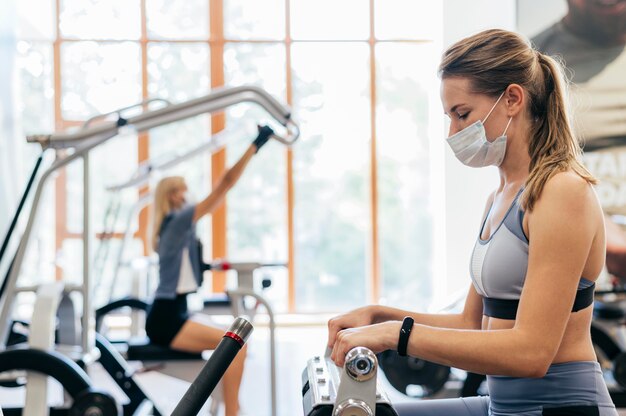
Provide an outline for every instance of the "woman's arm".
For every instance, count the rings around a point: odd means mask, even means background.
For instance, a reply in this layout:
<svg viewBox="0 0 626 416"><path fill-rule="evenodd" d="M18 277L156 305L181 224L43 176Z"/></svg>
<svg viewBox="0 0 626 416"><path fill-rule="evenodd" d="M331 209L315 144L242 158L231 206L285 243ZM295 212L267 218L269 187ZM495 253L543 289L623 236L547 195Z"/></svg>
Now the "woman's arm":
<svg viewBox="0 0 626 416"><path fill-rule="evenodd" d="M512 329L494 330L466 330L439 328L423 325L415 325L409 338L408 353L412 356L478 373L524 377L540 377L544 375L557 352L569 319L578 284L593 241L599 230L599 208L591 187L578 176L570 173L562 173L556 175L547 182L540 199L528 217L529 233L533 236L530 240L528 269L515 324ZM342 365L346 353L354 346L363 345L378 351L397 348L399 330L402 323L393 321L367 327L345 330L338 334L332 357L338 365Z"/></svg>
<svg viewBox="0 0 626 416"><path fill-rule="evenodd" d="M332 347L335 343L339 331L390 321L397 321L401 320L405 317L410 316L414 319L415 323L435 327L463 329L480 329L482 317L482 300L472 285L466 298L463 312L458 314L431 314L419 313L378 305L372 305L356 309L348 313L330 319L328 323L328 346Z"/></svg>
<svg viewBox="0 0 626 416"><path fill-rule="evenodd" d="M482 300L472 285L469 290L463 312L459 314L424 314L378 305L371 305L357 309L330 319L328 323L328 346L332 347L335 343L338 331L389 321L401 320L407 316L411 316L417 324L446 328L469 329L480 329L482 317ZM488 198L483 214L482 224L493 202L494 192Z"/></svg>
<svg viewBox="0 0 626 416"><path fill-rule="evenodd" d="M216 210L223 201L227 193L237 182L243 173L249 162L257 150L255 145L251 144L235 165L232 166L221 178L208 196L197 204L194 212L193 221L196 222L203 216Z"/></svg>
<svg viewBox="0 0 626 416"><path fill-rule="evenodd" d="M254 154L257 153L273 134L273 130L267 126L259 126L259 133L257 137L235 165L226 172L214 187L212 192L203 200L197 204L194 212L193 221L196 222L204 215L211 213L222 203L227 193L237 182Z"/></svg>
<svg viewBox="0 0 626 416"><path fill-rule="evenodd" d="M464 329L480 329L482 321L482 300L476 291L473 285L471 285L465 301L464 308L461 313L453 314L432 314L412 312L380 305L373 306L373 318L372 323L380 323L388 321L397 321L409 316L413 318L416 324L420 324L434 327Z"/></svg>

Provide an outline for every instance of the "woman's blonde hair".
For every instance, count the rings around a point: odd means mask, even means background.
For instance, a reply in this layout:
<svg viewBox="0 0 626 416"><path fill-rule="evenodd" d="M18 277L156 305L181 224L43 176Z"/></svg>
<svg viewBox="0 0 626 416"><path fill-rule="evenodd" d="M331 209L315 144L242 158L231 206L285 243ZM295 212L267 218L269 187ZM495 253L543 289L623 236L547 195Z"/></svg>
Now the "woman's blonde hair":
<svg viewBox="0 0 626 416"><path fill-rule="evenodd" d="M186 186L184 178L180 176L172 176L161 179L157 184L154 197L154 220L152 234L152 246L155 252L158 248L160 228L165 217L171 212L173 208L170 203L169 197L171 193Z"/></svg>
<svg viewBox="0 0 626 416"><path fill-rule="evenodd" d="M529 175L521 199L522 208L531 212L546 183L554 174L571 169L592 185L597 181L580 161L582 150L580 144L575 137L570 123L567 106L567 82L563 74L562 66L554 59L534 49L528 40L513 32L496 29L481 32L455 43L444 52L439 68L439 73L443 80L448 77L460 77L469 79L474 92L497 97L511 84L517 84L523 87L528 95L528 112L533 123L528 150L531 159Z"/></svg>

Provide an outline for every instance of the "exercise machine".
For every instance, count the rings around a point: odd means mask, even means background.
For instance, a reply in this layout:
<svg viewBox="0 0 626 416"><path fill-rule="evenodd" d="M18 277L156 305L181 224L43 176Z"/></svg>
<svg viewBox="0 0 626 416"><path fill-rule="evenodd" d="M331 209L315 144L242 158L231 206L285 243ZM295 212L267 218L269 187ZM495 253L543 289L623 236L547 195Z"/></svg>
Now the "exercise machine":
<svg viewBox="0 0 626 416"><path fill-rule="evenodd" d="M12 349L3 353L6 359L0 360L0 372L13 371L17 368L36 371L40 379L34 378L28 382L45 381L45 375L53 376L65 386L73 401L71 407L51 409L46 408L40 397L27 397L26 408L22 409L5 409L6 415L42 415L47 414L77 416L119 416L123 414L113 398L106 393L91 389L89 378L77 364L58 353L52 353L36 349ZM254 327L245 319L239 316L230 327L196 378L191 384L173 411L172 416L196 416L210 396L237 354L251 335ZM46 304L56 296L49 296L59 288L49 287L41 294ZM37 394L42 389L36 389Z"/></svg>
<svg viewBox="0 0 626 416"><path fill-rule="evenodd" d="M229 288L223 296L217 295L204 301L204 307L201 312L209 315L218 313L236 316L246 316L253 323L259 304L266 308L269 324L269 360L270 366L269 381L271 396L271 415L277 415L276 344L275 332L276 328L275 317L271 303L263 296L262 291L271 284L271 280L264 278L260 283L255 281L254 272L269 267L285 267L285 263L261 263L253 262L233 263L226 261L218 261L201 265L203 271L235 271L237 279L236 286ZM125 354L126 359L130 361L141 361L146 368L158 368L159 372L184 380L191 381L189 377L194 377L198 367L198 360L202 360L201 355L174 351L168 348L151 344L145 336L132 337L124 342ZM133 311L139 311L146 312L149 306L147 302L131 296L116 300L96 310L96 328L97 332L103 332L103 319L109 314L122 308L129 308Z"/></svg>
<svg viewBox="0 0 626 416"><path fill-rule="evenodd" d="M107 347L105 341L98 342L94 329L94 309L92 305L92 270L90 210L91 206L89 187L90 183L90 151L126 130L139 132L202 114L215 112L242 102L252 102L261 106L277 121L286 128L286 135L273 134L272 138L287 145L293 144L299 136L298 126L291 120L291 112L263 90L252 86L216 89L209 94L186 102L168 105L157 109L148 109L137 115L126 117L124 113L132 108L146 108L148 101L111 113L117 117L113 121L105 120L93 126L89 120L80 130L44 135L27 136L27 141L41 145L44 152L55 151L56 158L41 175L37 184L27 222L14 255L9 259L5 252L0 260L0 278L4 277L0 289L0 350L6 349L13 324L13 312L15 300L18 294L24 292L38 292L39 285L32 286L18 285L18 281L36 219L41 206L41 199L44 188L50 178L60 169L79 159L83 161L83 245L82 280L79 284L65 285L64 294L78 294L81 298L78 335L75 344L66 346L55 344L47 350L41 350L45 357L52 357L59 353L75 363L79 363L78 367L59 365L50 370L42 364L55 359L35 361L43 368L33 367L27 369L59 379L70 380L59 374L73 374L73 379L78 380L85 376L75 368L85 367L96 361L101 348ZM0 359L6 367L2 371L11 371L13 361L4 359ZM57 332L53 322L47 322L51 333ZM12 349L1 353L16 354ZM62 149L71 149L65 152L57 152ZM112 351L109 357L117 358ZM117 383L129 384L121 380Z"/></svg>
<svg viewBox="0 0 626 416"><path fill-rule="evenodd" d="M133 415L144 411L149 404L145 402L146 396L131 379L125 380L125 385L121 385L130 400L122 406L108 393L96 389L91 380L83 368L86 363L77 363L54 349L56 312L63 292L63 282L56 282L39 286L32 320L29 326L28 343L13 345L0 353L0 373L8 372L9 380L26 379L26 392L24 408L5 408L6 415L44 415L51 411L56 415L68 414L78 416L106 416ZM69 398L62 406L48 409L48 376L55 378L61 385ZM113 363L106 362L110 359L107 351L100 350L103 354L95 359L103 361L103 367ZM119 377L127 377L127 367L118 367L116 371L124 371ZM11 387L22 387L20 382L11 385Z"/></svg>
<svg viewBox="0 0 626 416"><path fill-rule="evenodd" d="M420 388L416 394L411 394L412 397L417 397L424 398L433 396L443 389L450 377L451 372L451 368L447 366L438 364L414 357L406 356L403 357L398 355L397 351L389 350L377 354L380 367L389 383L397 390L405 395L409 395L409 386L416 386Z"/></svg>
<svg viewBox="0 0 626 416"><path fill-rule="evenodd" d="M344 368L339 368L330 359L330 350L327 351L324 357L316 356L309 360L302 374L302 386L304 416L397 416L386 394L381 388L377 380L378 362L375 354L370 350L364 347L355 347L347 353Z"/></svg>
<svg viewBox="0 0 626 416"><path fill-rule="evenodd" d="M83 282L74 289L82 295L84 312L81 318L82 329L81 342L82 349L87 352L93 349L94 335L87 330L93 321L93 309L90 304L92 287L90 278L91 264L91 227L89 219L90 208L89 187L89 154L91 150L117 135L124 129L132 129L137 132L143 131L204 113L220 111L227 107L245 101L254 102L261 105L279 122L287 128L287 136L283 137L275 133L272 138L288 145L293 144L299 135L298 127L291 119L291 112L279 103L265 91L257 87L248 86L219 89L203 97L153 110L148 110L138 115L126 118L118 111L116 121L104 121L94 126L88 125L75 132L28 136L27 141L34 143L39 143L44 150L74 148L73 152L62 155L58 153L55 161L43 174L37 185L28 221L16 253L13 266L9 272L0 297L0 347L5 346L15 296L20 290L17 283L29 241L39 209L44 186L53 173L79 159L83 159L83 210L85 214L83 220ZM141 102L137 107L145 105Z"/></svg>

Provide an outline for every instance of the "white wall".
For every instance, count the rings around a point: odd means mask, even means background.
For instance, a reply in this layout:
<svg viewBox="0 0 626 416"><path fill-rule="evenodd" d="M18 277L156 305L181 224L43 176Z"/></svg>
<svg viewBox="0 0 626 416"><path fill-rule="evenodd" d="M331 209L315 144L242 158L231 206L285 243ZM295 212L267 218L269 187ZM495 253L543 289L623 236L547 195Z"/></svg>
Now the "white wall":
<svg viewBox="0 0 626 416"><path fill-rule="evenodd" d="M476 169L464 166L455 157L447 145L444 157L445 238L446 280L444 293L451 294L470 285L469 268L469 260L479 227L487 196L499 183L498 173L495 167ZM516 25L516 0L444 0L443 17L444 34L443 39L443 50L453 43L469 35L488 28L499 28L514 30ZM441 134L441 141L447 136L447 124Z"/></svg>

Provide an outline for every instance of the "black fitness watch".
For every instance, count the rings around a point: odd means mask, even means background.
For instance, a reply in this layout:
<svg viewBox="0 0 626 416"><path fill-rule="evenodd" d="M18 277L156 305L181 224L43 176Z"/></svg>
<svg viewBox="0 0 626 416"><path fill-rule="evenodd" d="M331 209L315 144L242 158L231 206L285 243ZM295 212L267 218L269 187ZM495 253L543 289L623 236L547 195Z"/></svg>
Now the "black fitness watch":
<svg viewBox="0 0 626 416"><path fill-rule="evenodd" d="M397 350L400 356L407 356L407 349L409 337L413 328L414 324L414 320L411 316L406 316L403 320L399 335Z"/></svg>

